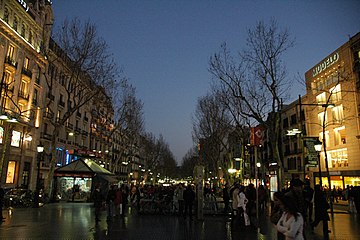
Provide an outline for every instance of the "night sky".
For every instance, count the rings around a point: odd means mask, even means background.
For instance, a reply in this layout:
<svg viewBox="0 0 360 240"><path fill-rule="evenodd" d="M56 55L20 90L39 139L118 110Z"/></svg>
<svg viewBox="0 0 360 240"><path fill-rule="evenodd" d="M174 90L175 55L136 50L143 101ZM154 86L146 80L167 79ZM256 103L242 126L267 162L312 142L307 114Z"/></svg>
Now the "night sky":
<svg viewBox="0 0 360 240"><path fill-rule="evenodd" d="M147 132L151 132L156 136L163 135L179 163L187 151L193 146L192 137L192 117L199 97L203 96L210 90L211 76L208 71L210 56L218 51L224 41L234 53L244 48L248 29L254 27L258 21L268 22L272 19L276 20L280 28L288 28L296 43L295 47L289 50L284 58L290 80L296 79L298 74L303 78L306 71L314 66L347 41L360 30L360 0L307 0L299 1L285 0L259 1L253 0L233 1L219 0L199 1L191 0L175 1L169 0L157 1L145 0L141 1L131 0L52 0L55 19L55 27L59 26L65 18L71 19L77 17L84 21L89 20L98 27L99 35L104 38L118 63L137 90L137 97L144 102L145 127ZM296 83L292 89L290 102L297 99L298 95L305 93L305 86Z"/></svg>

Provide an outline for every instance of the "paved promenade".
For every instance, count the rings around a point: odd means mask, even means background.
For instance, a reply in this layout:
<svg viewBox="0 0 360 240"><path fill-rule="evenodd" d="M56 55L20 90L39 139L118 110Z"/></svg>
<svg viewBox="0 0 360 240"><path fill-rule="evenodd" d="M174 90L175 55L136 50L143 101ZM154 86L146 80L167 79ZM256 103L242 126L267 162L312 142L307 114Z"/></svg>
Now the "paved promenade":
<svg viewBox="0 0 360 240"><path fill-rule="evenodd" d="M111 221L106 221L106 214L104 211L99 224L95 224L94 210L91 204L85 203L52 203L38 209L30 208L4 210L3 213L6 218L4 222L0 225L0 239L102 239L135 240L220 240L275 239L276 232L273 226L269 221L268 217L264 216L261 218L259 232L255 229L242 230L237 228L232 230L228 216L218 216L206 215L203 221L184 219L180 217L172 215L140 215L128 213L126 217L122 218L115 218ZM330 222L331 234L331 239L344 240L360 239L360 216L347 213L345 207L339 206L335 206L334 223L334 228ZM322 239L321 226L320 224L313 233L307 230L307 239Z"/></svg>

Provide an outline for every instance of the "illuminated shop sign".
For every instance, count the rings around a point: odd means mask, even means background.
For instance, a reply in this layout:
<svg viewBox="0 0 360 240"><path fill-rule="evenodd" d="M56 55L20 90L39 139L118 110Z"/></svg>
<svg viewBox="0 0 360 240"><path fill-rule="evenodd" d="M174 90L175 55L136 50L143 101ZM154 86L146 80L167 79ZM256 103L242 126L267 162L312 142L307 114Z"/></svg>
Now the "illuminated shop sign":
<svg viewBox="0 0 360 240"><path fill-rule="evenodd" d="M13 130L12 134L11 145L12 146L16 147L20 147L21 132Z"/></svg>
<svg viewBox="0 0 360 240"><path fill-rule="evenodd" d="M335 63L339 60L339 53L337 52L332 55L331 55L324 61L318 65L314 68L313 67L312 76L314 77Z"/></svg>

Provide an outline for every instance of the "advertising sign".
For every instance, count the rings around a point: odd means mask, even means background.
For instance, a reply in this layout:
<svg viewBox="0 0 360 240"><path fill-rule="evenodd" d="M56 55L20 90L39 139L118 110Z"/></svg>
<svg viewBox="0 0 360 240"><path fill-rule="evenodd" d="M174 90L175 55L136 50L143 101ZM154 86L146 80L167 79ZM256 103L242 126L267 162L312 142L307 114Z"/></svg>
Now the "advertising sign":
<svg viewBox="0 0 360 240"><path fill-rule="evenodd" d="M12 133L11 146L18 147L20 147L21 133L21 132L13 130Z"/></svg>
<svg viewBox="0 0 360 240"><path fill-rule="evenodd" d="M317 166L318 162L318 154L315 149L315 144L318 140L318 137L307 137L303 139L305 140L304 141L305 147L308 149L306 158L307 160L307 164L305 165L312 166Z"/></svg>

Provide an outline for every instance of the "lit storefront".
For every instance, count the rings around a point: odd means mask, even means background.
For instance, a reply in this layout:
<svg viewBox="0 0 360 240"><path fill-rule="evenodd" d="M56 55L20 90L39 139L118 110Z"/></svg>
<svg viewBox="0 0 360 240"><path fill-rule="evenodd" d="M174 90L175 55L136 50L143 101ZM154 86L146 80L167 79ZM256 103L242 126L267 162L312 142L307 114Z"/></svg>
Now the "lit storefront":
<svg viewBox="0 0 360 240"><path fill-rule="evenodd" d="M98 182L101 186L102 191L106 192L110 184L115 184L118 182L114 175L114 174L103 168L90 159L79 159L68 164L54 171L56 193L61 196L61 200L68 201L89 201L91 196L92 189Z"/></svg>

